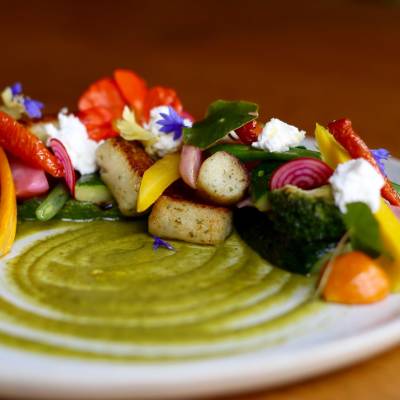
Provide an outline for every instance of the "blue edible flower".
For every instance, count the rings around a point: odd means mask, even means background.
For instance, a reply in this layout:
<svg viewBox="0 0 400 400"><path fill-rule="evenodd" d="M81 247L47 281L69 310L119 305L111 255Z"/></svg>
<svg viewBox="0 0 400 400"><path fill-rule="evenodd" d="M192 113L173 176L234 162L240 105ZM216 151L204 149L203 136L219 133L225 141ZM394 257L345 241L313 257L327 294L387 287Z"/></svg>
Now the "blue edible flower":
<svg viewBox="0 0 400 400"><path fill-rule="evenodd" d="M154 240L153 245L153 250L157 250L158 248L163 247L169 250L174 251L175 251L174 247L170 244L159 237L155 236L153 236Z"/></svg>
<svg viewBox="0 0 400 400"><path fill-rule="evenodd" d="M182 137L182 131L185 124L184 120L172 107L168 106L169 114L164 113L160 113L161 119L156 122L161 126L160 131L168 134L170 133L174 133L173 139L176 141Z"/></svg>
<svg viewBox="0 0 400 400"><path fill-rule="evenodd" d="M19 95L22 94L22 84L19 82L15 82L10 88L13 96Z"/></svg>
<svg viewBox="0 0 400 400"><path fill-rule="evenodd" d="M29 97L25 97L23 101L24 107L27 114L30 118L41 118L42 114L42 110L44 106L44 104L39 101L31 99Z"/></svg>
<svg viewBox="0 0 400 400"><path fill-rule="evenodd" d="M380 169L382 173L382 174L386 176L384 161L388 160L390 156L390 152L386 149L382 148L378 149L371 150L371 154L372 154Z"/></svg>

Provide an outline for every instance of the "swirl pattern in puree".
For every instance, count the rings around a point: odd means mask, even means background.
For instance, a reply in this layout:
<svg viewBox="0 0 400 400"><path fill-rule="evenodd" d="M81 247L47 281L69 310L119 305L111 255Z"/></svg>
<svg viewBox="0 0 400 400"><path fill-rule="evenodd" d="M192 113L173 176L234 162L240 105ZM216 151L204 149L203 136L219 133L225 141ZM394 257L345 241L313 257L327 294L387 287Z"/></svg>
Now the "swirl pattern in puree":
<svg viewBox="0 0 400 400"><path fill-rule="evenodd" d="M41 351L91 357L137 360L156 360L204 357L247 350L262 346L270 346L310 328L307 324L308 317L320 308L319 303L312 300L315 283L312 278L294 275L271 266L248 247L235 232L220 246L204 246L172 241L175 252L161 248L156 251L152 249L153 239L147 234L144 221L128 222L54 223L51 227L51 234L29 245L5 267L0 300L0 343ZM29 236L41 229L47 231L39 224L25 223L20 228L20 237Z"/></svg>

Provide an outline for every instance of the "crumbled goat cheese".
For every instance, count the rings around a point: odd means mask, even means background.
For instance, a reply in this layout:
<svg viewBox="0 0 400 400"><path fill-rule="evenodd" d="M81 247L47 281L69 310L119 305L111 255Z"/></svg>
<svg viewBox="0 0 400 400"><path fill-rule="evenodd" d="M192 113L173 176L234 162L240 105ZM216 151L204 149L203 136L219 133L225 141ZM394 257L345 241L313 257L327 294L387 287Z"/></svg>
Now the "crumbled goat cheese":
<svg viewBox="0 0 400 400"><path fill-rule="evenodd" d="M369 162L362 158L357 158L339 165L329 180L332 186L335 202L343 214L347 211L347 204L355 202L361 202L367 204L374 213L379 210L381 198L381 190L384 185L384 178L374 168Z"/></svg>
<svg viewBox="0 0 400 400"><path fill-rule="evenodd" d="M296 127L288 124L276 118L272 118L264 127L256 142L252 143L253 147L272 152L281 152L288 151L292 147L299 145L305 139L305 131L301 131Z"/></svg>
<svg viewBox="0 0 400 400"><path fill-rule="evenodd" d="M75 116L71 114L67 115L63 110L58 115L58 126L51 124L45 124L45 129L50 138L54 138L60 140L63 144L71 160L73 166L81 175L95 172L98 168L96 162L95 154L97 147L102 143L91 140L88 135L85 125Z"/></svg>

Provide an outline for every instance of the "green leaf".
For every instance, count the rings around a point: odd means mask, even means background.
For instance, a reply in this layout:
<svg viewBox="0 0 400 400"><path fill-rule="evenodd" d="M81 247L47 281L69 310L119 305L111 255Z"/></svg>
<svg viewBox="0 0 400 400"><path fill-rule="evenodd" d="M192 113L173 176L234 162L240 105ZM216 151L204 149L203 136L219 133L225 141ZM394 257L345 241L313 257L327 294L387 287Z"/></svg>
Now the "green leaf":
<svg viewBox="0 0 400 400"><path fill-rule="evenodd" d="M217 144L207 150L206 155L211 155L219 151L224 151L229 153L236 157L243 162L266 160L267 161L288 161L304 157L310 157L320 159L322 155L318 152L300 147L294 147L285 152L271 152L258 149L242 144Z"/></svg>
<svg viewBox="0 0 400 400"><path fill-rule="evenodd" d="M343 218L348 231L353 249L364 252L372 257L378 257L383 251L383 247L380 235L379 224L368 206L364 203L356 202L347 205L347 211Z"/></svg>
<svg viewBox="0 0 400 400"><path fill-rule="evenodd" d="M257 201L261 197L266 194L269 190L269 183L273 172L280 166L286 162L284 161L270 161L268 162L264 162L259 165L252 170L251 175L251 183L250 188L253 201Z"/></svg>
<svg viewBox="0 0 400 400"><path fill-rule="evenodd" d="M396 191L400 194L400 184L394 183L396 182L392 182L391 181L392 185Z"/></svg>
<svg viewBox="0 0 400 400"><path fill-rule="evenodd" d="M184 143L196 146L205 149L220 139L227 135L230 131L235 130L258 117L258 105L254 103L242 101L231 101L217 100L209 106L206 116L203 120L194 123L192 127L183 129Z"/></svg>

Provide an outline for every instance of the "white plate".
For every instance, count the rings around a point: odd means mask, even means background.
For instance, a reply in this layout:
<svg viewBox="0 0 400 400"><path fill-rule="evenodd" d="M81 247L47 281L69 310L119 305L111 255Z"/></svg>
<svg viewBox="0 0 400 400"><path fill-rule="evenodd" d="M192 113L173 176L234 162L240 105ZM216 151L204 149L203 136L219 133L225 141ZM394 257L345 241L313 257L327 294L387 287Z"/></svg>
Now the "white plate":
<svg viewBox="0 0 400 400"><path fill-rule="evenodd" d="M276 341L276 331L271 335L254 336L249 343L239 340L224 344L237 354L223 355L185 361L153 362L149 363L95 360L43 354L22 348L0 347L0 395L42 399L77 398L115 399L124 398L146 399L187 398L221 394L228 394L280 385L324 373L369 357L400 342L400 295L393 295L383 302L369 306L351 307L328 305L286 327L283 333L284 340ZM13 334L39 341L54 342L67 340L63 337L23 329L8 322L0 321L0 333L11 329ZM8 290L4 264L0 263L0 295L21 308L31 307ZM400 181L400 162L392 159L388 166L389 176ZM265 315L261 313L246 320L248 324L256 324L258 319L272 319L277 315ZM101 346L101 344L75 340L71 346ZM13 257L26 243L22 241L15 246ZM175 353L176 348L167 346L163 351ZM123 351L116 346L112 351Z"/></svg>

